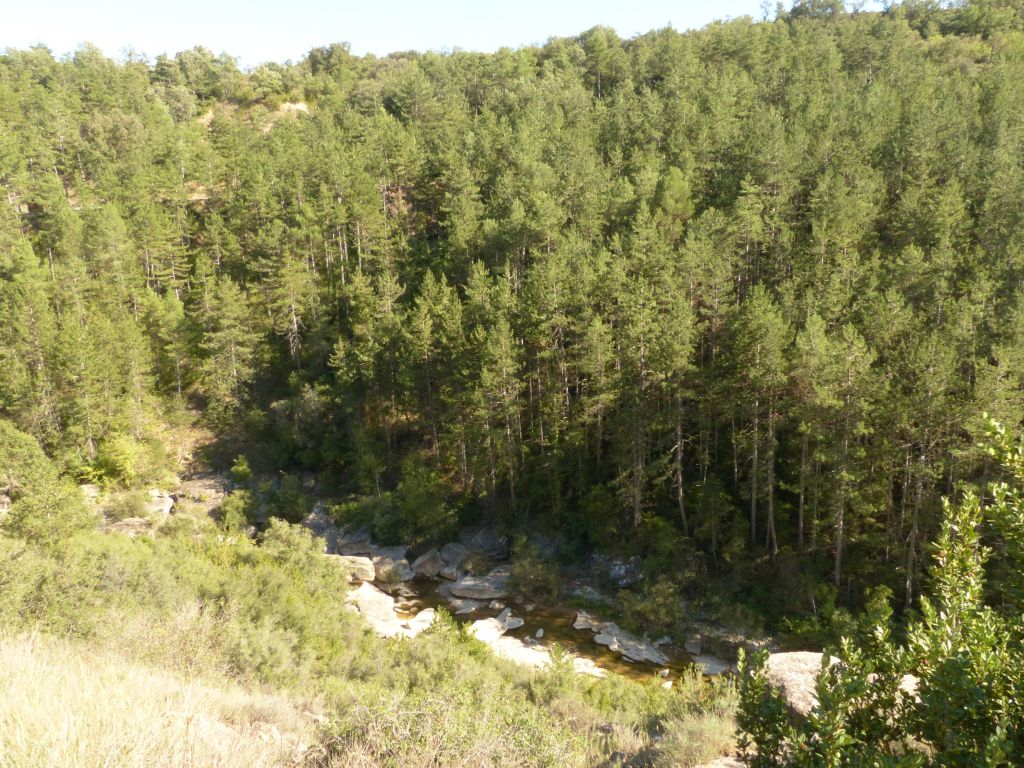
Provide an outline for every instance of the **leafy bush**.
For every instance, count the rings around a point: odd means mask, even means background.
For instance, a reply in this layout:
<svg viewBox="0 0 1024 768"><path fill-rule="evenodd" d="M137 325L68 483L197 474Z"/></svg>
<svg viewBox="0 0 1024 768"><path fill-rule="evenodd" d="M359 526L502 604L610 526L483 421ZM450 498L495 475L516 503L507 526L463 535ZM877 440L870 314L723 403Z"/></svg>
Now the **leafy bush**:
<svg viewBox="0 0 1024 768"><path fill-rule="evenodd" d="M45 545L53 545L72 535L95 525L96 519L87 509L82 495L78 489L58 475L57 469L44 453L35 439L17 429L8 421L0 419L0 493L9 496L12 502L7 513L0 521L0 530L10 535Z"/></svg>
<svg viewBox="0 0 1024 768"><path fill-rule="evenodd" d="M619 594L626 623L634 628L648 632L671 632L685 616L685 605L676 582L667 576L660 576L652 582L646 580L640 590L622 590Z"/></svg>
<svg viewBox="0 0 1024 768"><path fill-rule="evenodd" d="M292 523L297 523L308 515L310 508L309 499L304 489L300 478L291 474L286 474L281 480L279 485L268 488L265 494L269 507L270 515Z"/></svg>
<svg viewBox="0 0 1024 768"><path fill-rule="evenodd" d="M558 597L561 586L561 579L558 564L552 559L543 557L535 547L520 540L515 549L515 557L512 566L512 584L517 591L532 598L544 601L553 601Z"/></svg>

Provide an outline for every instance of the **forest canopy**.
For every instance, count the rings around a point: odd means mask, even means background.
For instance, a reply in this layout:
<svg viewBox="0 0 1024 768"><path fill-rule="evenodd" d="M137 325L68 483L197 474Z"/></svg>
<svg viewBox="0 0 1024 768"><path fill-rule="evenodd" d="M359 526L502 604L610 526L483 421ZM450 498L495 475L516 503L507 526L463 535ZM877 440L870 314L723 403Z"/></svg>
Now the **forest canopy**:
<svg viewBox="0 0 1024 768"><path fill-rule="evenodd" d="M243 453L262 472L313 473L376 520L380 534L423 536L484 517L505 530L558 532L572 555L610 549L644 557L649 589L685 589L705 573L729 578L756 591L765 609L817 609L823 580L833 585L828 599L856 603L872 586L885 585L908 607L916 598L927 545L938 533L943 501L961 483L987 484L990 460L978 447L985 410L1013 429L1024 420L1024 112L1024 18L1017 3L990 1L950 5L917 0L867 14L812 0L763 22L742 18L683 33L664 28L626 41L606 27L516 50L356 57L342 44L313 49L302 61L241 71L232 59L199 48L154 60L112 61L88 45L61 59L42 47L0 54L0 422L12 446L35 441L66 477L132 486L162 471L161 425L196 411L224 440L224 458Z"/></svg>

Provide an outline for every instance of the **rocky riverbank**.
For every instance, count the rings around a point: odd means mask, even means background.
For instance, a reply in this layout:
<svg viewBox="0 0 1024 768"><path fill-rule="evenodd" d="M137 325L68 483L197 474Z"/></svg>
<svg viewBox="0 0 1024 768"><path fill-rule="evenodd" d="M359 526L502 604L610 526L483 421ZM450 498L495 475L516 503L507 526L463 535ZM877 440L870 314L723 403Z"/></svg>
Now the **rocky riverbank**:
<svg viewBox="0 0 1024 768"><path fill-rule="evenodd" d="M495 654L525 666L541 668L551 664L555 645L568 655L577 673L601 677L613 671L640 678L660 674L669 686L671 678L697 663L705 674L722 674L734 668L728 660L702 650L707 631L693 636L683 648L674 647L668 636L655 640L638 636L590 612L552 606L537 606L515 593L507 540L486 528L464 533L459 540L428 549L411 558L409 546L378 546L366 530L344 531L318 507L302 523L324 541L324 553L348 571L350 579L359 586L349 595L349 603L382 638L413 637L428 628L434 620L436 608L444 607L458 620L467 624L467 632L489 646Z"/></svg>

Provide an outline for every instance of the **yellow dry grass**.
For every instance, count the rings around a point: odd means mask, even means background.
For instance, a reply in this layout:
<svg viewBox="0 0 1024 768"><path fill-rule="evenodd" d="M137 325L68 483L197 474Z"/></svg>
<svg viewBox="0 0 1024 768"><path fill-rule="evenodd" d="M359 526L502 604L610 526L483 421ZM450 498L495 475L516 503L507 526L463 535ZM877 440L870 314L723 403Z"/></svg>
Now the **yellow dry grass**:
<svg viewBox="0 0 1024 768"><path fill-rule="evenodd" d="M257 768L296 765L313 739L314 718L286 697L263 694L229 684L212 685L156 668L133 663L111 653L39 635L0 636L0 768Z"/></svg>

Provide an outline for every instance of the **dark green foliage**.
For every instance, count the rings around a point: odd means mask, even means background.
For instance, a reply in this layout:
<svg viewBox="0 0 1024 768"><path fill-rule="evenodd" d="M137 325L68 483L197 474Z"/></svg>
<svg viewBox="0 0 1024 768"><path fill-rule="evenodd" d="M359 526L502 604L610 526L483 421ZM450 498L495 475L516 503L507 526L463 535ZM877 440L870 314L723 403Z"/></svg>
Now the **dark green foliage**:
<svg viewBox="0 0 1024 768"><path fill-rule="evenodd" d="M983 408L1016 426L1024 417L1024 312L1021 308L1024 137L1020 8L1012 2L906 3L875 12L846 13L841 3L815 0L760 23L743 18L680 34L667 28L624 41L607 27L515 51L354 57L343 44L315 49L299 63L240 71L229 58L198 49L147 62L113 63L88 45L64 61L39 48L0 55L0 333L0 416L36 440L65 474L128 486L152 483L170 460L153 454L163 421L188 409L200 409L232 457L244 450L254 469L282 480L267 496L274 513L296 520L308 507L294 477L312 478L341 497L372 499L374 531L384 537L435 538L473 514L505 529L558 531L574 555L598 548L640 551L643 526L654 521L672 547L647 553L652 583L666 575L684 591L695 567L737 589L831 580L837 609L853 610L869 588L887 585L902 608L914 607L928 544L939 532L944 493L986 477L988 461L976 448ZM838 632L843 614L822 615L814 588L800 588L768 609L805 614L807 635Z"/></svg>
<svg viewBox="0 0 1024 768"><path fill-rule="evenodd" d="M536 546L529 544L524 538L517 542L513 552L512 582L516 591L530 598L550 603L558 598L561 586L561 575L556 561L552 558L543 556Z"/></svg>
<svg viewBox="0 0 1024 768"><path fill-rule="evenodd" d="M862 631L860 641L844 640L837 653L841 663L823 669L818 682L819 705L806 720L793 720L775 692L767 687L758 657L742 671L739 725L756 749L753 766L831 766L835 765L894 766L1007 766L1019 764L1024 752L1024 638L1020 627L1020 597L1002 583L988 580L986 569L994 551L999 551L1020 571L1024 566L1024 494L1024 440L1013 440L1001 426L991 421L989 456L1003 468L1009 479L991 487L992 504L986 508L976 493L967 490L958 504L947 503L941 531L934 548L930 595L921 599L921 616L910 623L905 644L893 641L884 594L874 596L862 626L874 619L869 631ZM919 678L912 688L903 679L907 673Z"/></svg>

